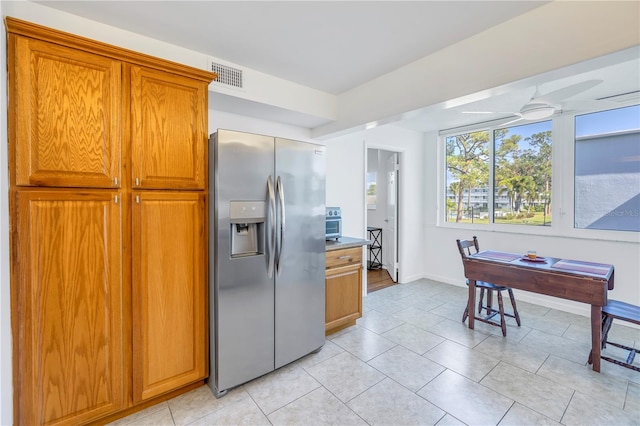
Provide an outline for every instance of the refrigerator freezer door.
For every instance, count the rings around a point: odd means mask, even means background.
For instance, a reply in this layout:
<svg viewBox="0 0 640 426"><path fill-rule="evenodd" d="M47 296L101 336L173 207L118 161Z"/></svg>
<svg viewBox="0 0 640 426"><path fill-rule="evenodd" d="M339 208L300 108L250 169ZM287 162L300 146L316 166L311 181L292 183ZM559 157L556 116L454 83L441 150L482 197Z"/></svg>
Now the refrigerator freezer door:
<svg viewBox="0 0 640 426"><path fill-rule="evenodd" d="M275 195L278 200L282 194L287 218L283 228L281 219L277 225L278 243L276 249L280 273L276 275L275 308L275 369L285 365L321 347L325 340L325 222L325 147L308 143L276 138L275 174L280 180L280 185L275 186L284 193ZM278 205L278 216L281 218L282 208Z"/></svg>
<svg viewBox="0 0 640 426"><path fill-rule="evenodd" d="M219 130L210 151L214 153L212 181L214 213L212 220L213 241L214 285L211 294L213 344L212 353L212 367L216 391L223 391L272 371L274 367L274 328L272 319L274 315L274 280L268 276L269 248L273 232L267 211L264 223L255 225L265 246L264 252L249 256L231 257L231 234L232 226L229 215L231 201L263 202L268 211L270 202L267 186L268 177L274 173L274 138L231 131Z"/></svg>

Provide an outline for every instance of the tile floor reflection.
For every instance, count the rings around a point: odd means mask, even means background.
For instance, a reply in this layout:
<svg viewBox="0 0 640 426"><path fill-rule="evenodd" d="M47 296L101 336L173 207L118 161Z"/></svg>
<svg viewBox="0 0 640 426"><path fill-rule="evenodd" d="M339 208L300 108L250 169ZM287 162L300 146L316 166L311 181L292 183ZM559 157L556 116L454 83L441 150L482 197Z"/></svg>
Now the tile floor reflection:
<svg viewBox="0 0 640 426"><path fill-rule="evenodd" d="M502 337L500 329L478 322L474 331L460 321L467 297L467 289L424 279L370 293L364 300L364 314L356 325L328 337L321 351L230 391L220 400L205 386L117 421L120 425L446 425L640 425L640 373L603 361L601 373L594 373L586 362L590 347L589 318L523 302L517 303L523 322L520 328L510 319L506 338ZM640 347L640 330L624 326L616 321L610 334L611 339ZM609 345L606 352L619 358L627 354Z"/></svg>

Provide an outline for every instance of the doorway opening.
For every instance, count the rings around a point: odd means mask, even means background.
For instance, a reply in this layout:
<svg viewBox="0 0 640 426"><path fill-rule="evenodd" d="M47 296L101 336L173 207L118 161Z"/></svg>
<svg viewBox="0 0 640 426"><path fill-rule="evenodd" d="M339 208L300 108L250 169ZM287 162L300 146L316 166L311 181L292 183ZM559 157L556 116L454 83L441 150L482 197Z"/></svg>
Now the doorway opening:
<svg viewBox="0 0 640 426"><path fill-rule="evenodd" d="M400 152L368 147L367 152L366 183L366 216L367 238L372 242L367 248L367 293L379 290L397 284L399 275L398 248L399 196Z"/></svg>

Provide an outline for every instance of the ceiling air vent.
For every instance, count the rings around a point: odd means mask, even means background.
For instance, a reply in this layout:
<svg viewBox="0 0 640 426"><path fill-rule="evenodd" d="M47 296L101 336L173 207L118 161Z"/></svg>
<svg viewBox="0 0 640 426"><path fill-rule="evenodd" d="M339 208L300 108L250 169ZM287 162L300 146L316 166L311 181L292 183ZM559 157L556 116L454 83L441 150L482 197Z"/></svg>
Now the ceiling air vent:
<svg viewBox="0 0 640 426"><path fill-rule="evenodd" d="M218 76L214 81L223 85L235 88L243 88L243 71L239 69L228 66L211 61L210 60L210 65L209 70L216 73Z"/></svg>

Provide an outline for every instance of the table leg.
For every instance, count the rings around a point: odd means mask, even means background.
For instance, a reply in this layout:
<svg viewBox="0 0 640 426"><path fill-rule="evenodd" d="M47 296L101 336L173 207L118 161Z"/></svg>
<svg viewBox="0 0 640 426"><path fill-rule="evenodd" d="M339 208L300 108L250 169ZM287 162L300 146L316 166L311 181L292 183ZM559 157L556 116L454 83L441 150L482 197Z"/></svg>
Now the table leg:
<svg viewBox="0 0 640 426"><path fill-rule="evenodd" d="M469 279L468 289L469 293L468 300L468 310L469 314L468 319L468 325L469 329L474 329L475 309L476 285L476 280Z"/></svg>
<svg viewBox="0 0 640 426"><path fill-rule="evenodd" d="M593 370L600 373L601 349L601 341L602 311L602 307L600 306L591 305L591 323L592 345L592 360Z"/></svg>

